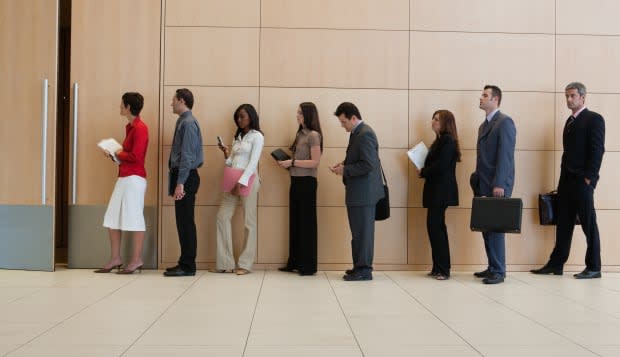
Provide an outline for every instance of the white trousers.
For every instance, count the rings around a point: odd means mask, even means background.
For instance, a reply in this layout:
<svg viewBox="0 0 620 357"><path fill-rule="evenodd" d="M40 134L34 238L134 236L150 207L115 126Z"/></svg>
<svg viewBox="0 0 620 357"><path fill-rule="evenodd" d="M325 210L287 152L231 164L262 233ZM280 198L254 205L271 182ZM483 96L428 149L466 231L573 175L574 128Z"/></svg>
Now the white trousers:
<svg viewBox="0 0 620 357"><path fill-rule="evenodd" d="M238 196L228 193L224 193L220 207L217 214L217 249L216 268L227 270L238 268L242 268L251 271L256 254L257 238L257 201L258 191L260 187L260 179L257 177L254 181L251 193L246 197ZM241 201L244 213L245 237L245 245L236 266L234 258L233 250L231 220L235 210L238 205L240 199Z"/></svg>

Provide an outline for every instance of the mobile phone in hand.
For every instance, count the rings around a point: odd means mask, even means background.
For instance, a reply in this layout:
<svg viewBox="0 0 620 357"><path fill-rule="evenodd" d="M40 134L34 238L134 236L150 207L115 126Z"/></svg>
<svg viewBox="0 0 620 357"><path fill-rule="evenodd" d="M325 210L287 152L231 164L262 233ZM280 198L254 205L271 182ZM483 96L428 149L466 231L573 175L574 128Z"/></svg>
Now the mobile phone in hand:
<svg viewBox="0 0 620 357"><path fill-rule="evenodd" d="M223 142L221 136L217 136L217 140L218 146L222 147L223 146Z"/></svg>

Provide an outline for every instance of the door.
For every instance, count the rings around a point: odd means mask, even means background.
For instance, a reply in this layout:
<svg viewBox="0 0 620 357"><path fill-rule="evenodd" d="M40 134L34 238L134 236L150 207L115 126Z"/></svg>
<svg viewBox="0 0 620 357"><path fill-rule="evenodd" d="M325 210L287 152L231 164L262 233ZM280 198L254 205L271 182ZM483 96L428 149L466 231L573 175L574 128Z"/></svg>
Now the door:
<svg viewBox="0 0 620 357"><path fill-rule="evenodd" d="M58 0L1 0L0 5L0 108L4 108L0 116L0 192L0 268L54 271L54 245L55 171L56 93Z"/></svg>
<svg viewBox="0 0 620 357"><path fill-rule="evenodd" d="M158 149L160 46L161 1L151 0L108 0L104 1L86 0L73 0L71 20L71 82L73 86L72 101L71 169L69 198L68 239L68 267L73 268L98 268L107 262L110 252L107 230L102 225L104 214L118 174L118 167L102 155L96 144L103 138L114 138L121 143L124 138L127 120L118 113L122 93L138 91L144 96L145 102L141 117L149 128L149 144L146 157L147 187L144 212L147 226L143 255L145 267L156 267L157 235ZM132 240L125 234L123 238L122 256L128 258Z"/></svg>

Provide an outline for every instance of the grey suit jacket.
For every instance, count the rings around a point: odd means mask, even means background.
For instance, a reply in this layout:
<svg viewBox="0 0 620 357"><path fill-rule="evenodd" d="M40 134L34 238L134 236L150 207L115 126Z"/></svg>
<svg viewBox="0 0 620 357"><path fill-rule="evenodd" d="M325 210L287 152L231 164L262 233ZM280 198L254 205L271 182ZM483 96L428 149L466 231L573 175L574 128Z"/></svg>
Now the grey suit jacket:
<svg viewBox="0 0 620 357"><path fill-rule="evenodd" d="M351 135L344 162L343 181L345 185L345 201L347 206L357 206L374 205L384 196L378 151L378 141L376 135L371 127L362 122L354 130Z"/></svg>
<svg viewBox="0 0 620 357"><path fill-rule="evenodd" d="M498 111L489 123L484 122L480 125L478 133L476 169L471 178L471 184L475 195L492 196L493 187L503 187L506 198L511 196L514 184L515 169L514 156L516 137L516 128L512 119L504 113Z"/></svg>

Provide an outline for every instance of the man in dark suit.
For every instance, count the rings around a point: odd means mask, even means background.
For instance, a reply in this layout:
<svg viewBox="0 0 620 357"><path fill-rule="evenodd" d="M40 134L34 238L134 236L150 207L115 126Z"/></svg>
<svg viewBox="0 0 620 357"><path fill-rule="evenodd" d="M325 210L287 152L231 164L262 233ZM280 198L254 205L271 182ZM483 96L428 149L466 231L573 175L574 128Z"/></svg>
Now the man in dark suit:
<svg viewBox="0 0 620 357"><path fill-rule="evenodd" d="M352 236L351 244L352 248L353 269L347 270L343 278L346 281L372 280L372 267L374 251L375 213L376 204L384 195L381 173L381 167L378 152L379 147L377 138L372 128L364 123L357 107L353 103L345 102L338 106L335 113L342 126L346 131L351 133L344 161L329 168L334 174L341 175L345 186L345 198L349 223Z"/></svg>
<svg viewBox="0 0 620 357"><path fill-rule="evenodd" d="M565 95L567 106L572 112L565 124L563 132L563 151L560 177L558 187L558 204L556 238L555 245L549 260L542 268L530 270L535 274L547 274L562 275L564 266L569 256L576 216L578 216L584 233L586 237L587 247L585 260L586 268L581 272L573 276L578 279L589 279L601 277L600 241L593 199L594 190L599 179L599 172L604 152L605 124L603 117L599 114L588 110L585 106L586 89L584 85L578 82L574 82L567 85L565 89Z"/></svg>
<svg viewBox="0 0 620 357"><path fill-rule="evenodd" d="M516 129L513 120L505 114L499 111L503 92L497 86L486 85L480 97L479 108L485 111L486 117L484 121L480 126L478 132L476 169L471 178L471 185L475 196L511 197L515 172L514 156L516 137ZM488 259L488 266L486 270L474 273L475 277L483 278L483 284L494 284L503 283L505 276L505 233L485 232L483 234L486 254Z"/></svg>

